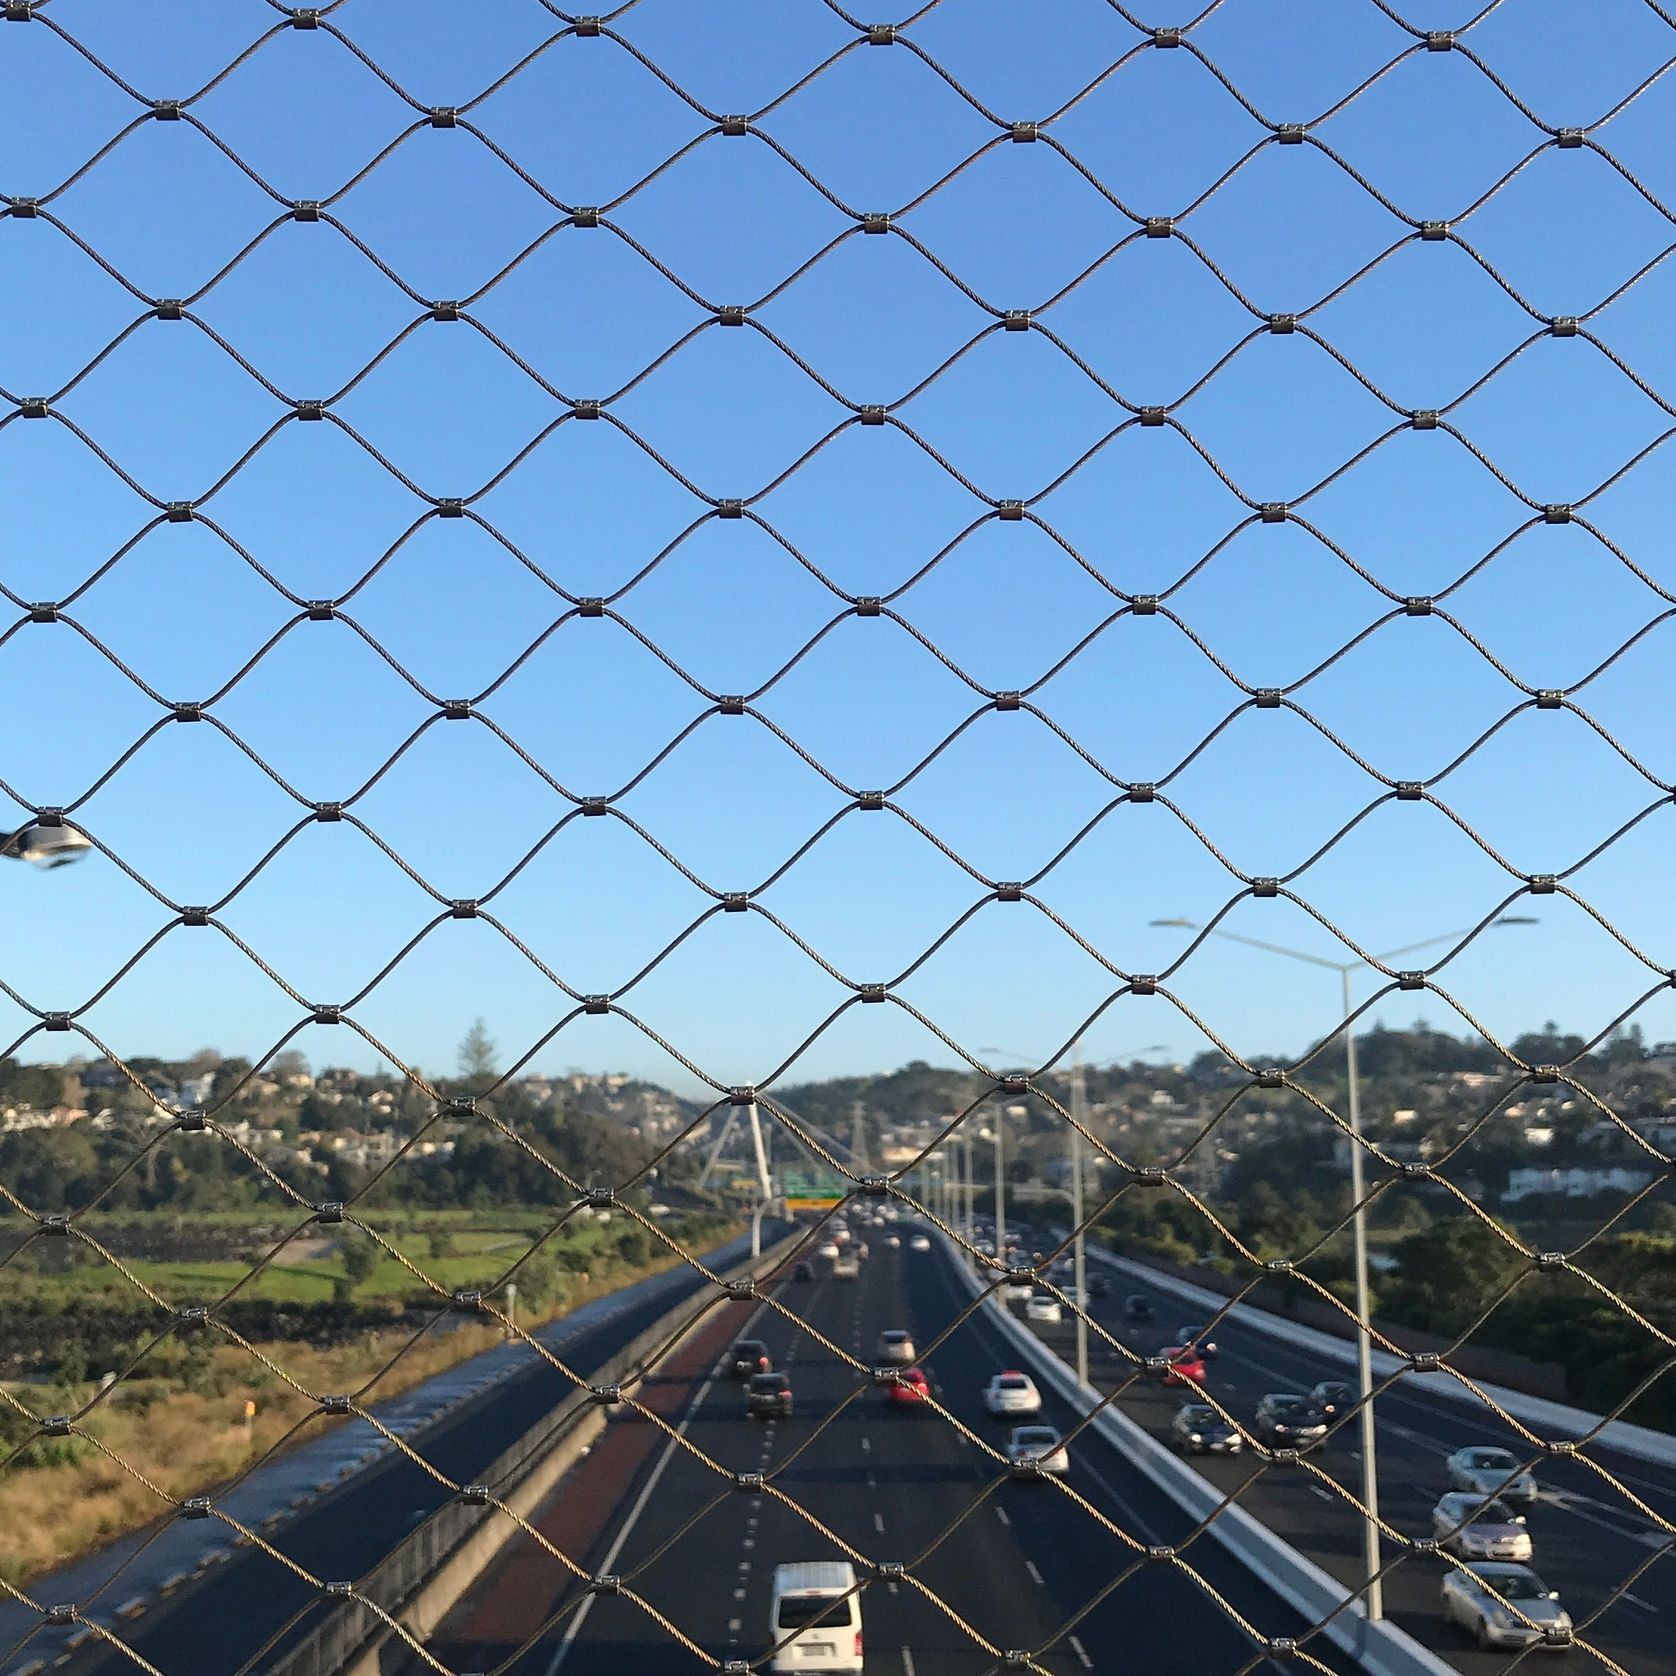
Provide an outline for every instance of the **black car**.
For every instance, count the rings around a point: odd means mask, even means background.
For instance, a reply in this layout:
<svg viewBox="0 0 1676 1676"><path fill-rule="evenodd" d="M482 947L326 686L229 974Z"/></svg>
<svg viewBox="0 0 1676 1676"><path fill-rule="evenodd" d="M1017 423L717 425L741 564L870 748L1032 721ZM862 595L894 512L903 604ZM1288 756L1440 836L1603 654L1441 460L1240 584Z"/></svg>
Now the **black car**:
<svg viewBox="0 0 1676 1676"><path fill-rule="evenodd" d="M793 1272L793 1281L804 1282L812 1281L815 1277L813 1265L808 1260L800 1260L795 1265Z"/></svg>
<svg viewBox="0 0 1676 1676"><path fill-rule="evenodd" d="M758 1372L750 1377L746 1395L746 1411L749 1416L766 1418L781 1417L789 1418L793 1411L793 1395L789 1378L784 1372Z"/></svg>
<svg viewBox="0 0 1676 1676"><path fill-rule="evenodd" d="M771 1370L772 1363L768 1347L762 1340L744 1339L734 1343L725 1364L732 1378L743 1379Z"/></svg>
<svg viewBox="0 0 1676 1676"><path fill-rule="evenodd" d="M1091 1298L1102 1298L1109 1295L1111 1288L1109 1279L1103 1274L1096 1273L1088 1276L1087 1287L1088 1293Z"/></svg>
<svg viewBox="0 0 1676 1676"><path fill-rule="evenodd" d="M1131 1294L1125 1299L1124 1310L1125 1320L1132 1323L1151 1323L1155 1317L1150 1300L1144 1294Z"/></svg>
<svg viewBox="0 0 1676 1676"><path fill-rule="evenodd" d="M1183 1454L1204 1453L1238 1454L1242 1447L1242 1439L1238 1430L1219 1415L1211 1405L1202 1403L1186 1403L1179 1409L1171 1424L1171 1441Z"/></svg>
<svg viewBox="0 0 1676 1676"><path fill-rule="evenodd" d="M1178 1342L1195 1347L1204 1358L1213 1358L1217 1353L1218 1348L1212 1329L1207 1326L1186 1325L1178 1328L1176 1336Z"/></svg>
<svg viewBox="0 0 1676 1676"><path fill-rule="evenodd" d="M1347 1383L1339 1381L1323 1381L1314 1386L1309 1395L1329 1421L1336 1421L1351 1410L1356 1402L1355 1388Z"/></svg>

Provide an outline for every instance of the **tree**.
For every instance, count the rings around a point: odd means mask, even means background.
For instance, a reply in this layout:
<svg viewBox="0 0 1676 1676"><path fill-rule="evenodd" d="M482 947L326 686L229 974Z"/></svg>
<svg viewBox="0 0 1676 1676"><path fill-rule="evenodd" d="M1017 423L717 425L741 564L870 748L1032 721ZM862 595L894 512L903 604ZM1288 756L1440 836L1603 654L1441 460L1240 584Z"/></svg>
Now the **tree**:
<svg viewBox="0 0 1676 1676"><path fill-rule="evenodd" d="M287 1049L275 1055L267 1068L270 1076L281 1081L292 1076L307 1076L309 1072L309 1064L306 1058L298 1049Z"/></svg>
<svg viewBox="0 0 1676 1676"><path fill-rule="evenodd" d="M343 1264L345 1278L351 1291L369 1280L380 1262L382 1253L370 1239L356 1238L346 1240L339 1246L339 1255Z"/></svg>
<svg viewBox="0 0 1676 1676"><path fill-rule="evenodd" d="M461 1077L475 1088L486 1087L495 1081L498 1075L497 1063L498 1046L488 1034L484 1019L478 1016L459 1045L458 1060Z"/></svg>

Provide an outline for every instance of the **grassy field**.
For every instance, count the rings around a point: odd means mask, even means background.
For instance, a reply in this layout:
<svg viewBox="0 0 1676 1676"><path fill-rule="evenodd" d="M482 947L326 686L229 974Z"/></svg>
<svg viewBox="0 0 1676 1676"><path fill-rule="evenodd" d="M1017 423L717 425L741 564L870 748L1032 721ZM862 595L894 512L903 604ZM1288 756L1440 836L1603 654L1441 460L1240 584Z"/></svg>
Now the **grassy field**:
<svg viewBox="0 0 1676 1676"><path fill-rule="evenodd" d="M169 1260L130 1254L123 1246L144 1242L143 1226L113 1248L122 1265L174 1307L213 1303L238 1288L237 1297L294 1303L330 1302L337 1284L349 1277L342 1254L347 1241L371 1244L359 1229L349 1228L341 1238L324 1238L317 1230L288 1244L278 1257L250 1279L259 1262L279 1241L249 1241L247 1222L216 1225L233 1255L213 1260ZM463 1288L486 1289L504 1275L549 1224L537 1218L521 1218L504 1226L498 1217L494 1227L461 1225L421 1231L380 1227L379 1233L420 1271L447 1291ZM131 1300L137 1297L130 1282L112 1266L89 1253L79 1265L62 1273L35 1273L26 1281L30 1294L72 1310L78 1302ZM394 1257L381 1255L374 1269L355 1283L354 1297L363 1303L394 1302L421 1293L425 1283ZM582 1260L609 1241L610 1228L596 1221L574 1223L541 1247L544 1254Z"/></svg>
<svg viewBox="0 0 1676 1676"><path fill-rule="evenodd" d="M0 1576L18 1584L168 1512L170 1499L211 1492L269 1449L313 1435L324 1424L310 1396L350 1391L366 1406L385 1400L501 1341L498 1326L468 1323L417 1337L411 1324L348 1332L335 1344L272 1338L259 1346L302 1390L274 1374L249 1352L214 1332L169 1337L94 1406L84 1426L91 1440L72 1438L39 1443L0 1472ZM517 1318L526 1328L562 1315L585 1302L677 1261L632 1240L628 1257L616 1249L632 1225L620 1216L611 1223L581 1222L542 1249L549 1254L545 1287L521 1288ZM437 1256L435 1216L391 1241L444 1288L488 1289L549 1222L538 1212L531 1216L455 1219ZM215 1302L250 1272L248 1257L175 1262L124 1256L125 1264L176 1307ZM346 1277L341 1251L321 1238L305 1260L272 1266L237 1296L291 1303L330 1303ZM102 1262L62 1272L14 1276L14 1284L66 1319L104 1299L133 1304L134 1288ZM353 1308L389 1308L423 1291L402 1265L386 1256L353 1287ZM7 1384L5 1391L34 1414L76 1413L98 1393L94 1383L47 1384ZM0 1406L0 1460L33 1431L9 1402ZM249 1222L228 1220L229 1245L248 1233ZM698 1236L705 1245L727 1234L710 1228ZM243 1421L247 1399L257 1404L253 1424Z"/></svg>

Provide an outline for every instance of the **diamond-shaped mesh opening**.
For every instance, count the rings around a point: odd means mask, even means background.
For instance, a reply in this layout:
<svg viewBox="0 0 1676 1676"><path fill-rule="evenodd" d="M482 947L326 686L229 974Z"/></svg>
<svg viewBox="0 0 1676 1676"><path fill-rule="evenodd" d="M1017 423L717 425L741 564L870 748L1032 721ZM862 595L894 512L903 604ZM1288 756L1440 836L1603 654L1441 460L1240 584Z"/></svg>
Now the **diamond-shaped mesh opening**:
<svg viewBox="0 0 1676 1676"><path fill-rule="evenodd" d="M1672 797L1661 658L1675 596L1661 546L1669 465L1670 15L1650 0L1604 0L1581 33L1499 0L1451 31L1374 1L1280 19L1222 0L1173 25L1081 0L1048 24L979 0L934 0L900 23L797 0L774 23L640 0L598 17L526 0L477 16L230 3L189 22L22 0L0 22L8 106L0 243L26 304L0 351L0 454L12 469L0 563L4 826L8 931L0 966L0 1262L20 1307L0 1329L0 1642L8 1670L318 1672L379 1658L437 1670L760 1668L779 1650L874 1662L1067 1672L1190 1640L1198 1667L1460 1661L1463 1629L1520 1657L1569 1644L1613 1671L1665 1668L1656 1622L1670 1584L1676 1053L1661 846ZM806 1560L829 1560L824 1607L776 1603Z"/></svg>

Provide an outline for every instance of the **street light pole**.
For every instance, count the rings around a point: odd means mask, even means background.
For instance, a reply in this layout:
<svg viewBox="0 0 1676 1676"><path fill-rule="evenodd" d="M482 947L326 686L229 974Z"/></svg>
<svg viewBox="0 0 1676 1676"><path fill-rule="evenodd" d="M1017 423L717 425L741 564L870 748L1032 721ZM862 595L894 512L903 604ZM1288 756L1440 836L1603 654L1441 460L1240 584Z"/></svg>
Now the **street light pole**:
<svg viewBox="0 0 1676 1676"><path fill-rule="evenodd" d="M1474 928L1466 928L1401 946L1374 957L1342 962L1214 927L1208 929L1184 917L1154 919L1151 924L1199 931L1338 972L1342 987L1347 1084L1346 1125L1350 1138L1350 1179L1358 1384L1364 1562L1368 1576L1364 1596L1368 1622L1383 1618L1376 1442L1371 1357L1371 1306L1365 1205L1365 1177L1359 1098L1359 1072L1353 1020L1352 973L1376 963L1383 965L1393 958L1460 939ZM1491 921L1490 928L1537 923L1534 917L1508 914Z"/></svg>
<svg viewBox="0 0 1676 1676"><path fill-rule="evenodd" d="M1076 1375L1079 1386L1088 1385L1088 1354L1086 1268L1085 1259L1082 1148L1080 1126L1085 1120L1085 1075L1080 1042L1074 1047L1071 1071L1071 1122L1069 1129L1071 1179L1071 1213L1074 1233L1073 1264L1077 1303L1074 1310Z"/></svg>
<svg viewBox="0 0 1676 1676"><path fill-rule="evenodd" d="M1359 1103L1359 1077L1355 1031L1349 1022L1353 1008L1350 966L1345 964L1340 970L1346 1026L1347 1121L1350 1133L1350 1188L1353 1207L1352 1224L1354 1279L1357 1302L1356 1332L1360 1438L1363 1467L1362 1477L1364 1556L1368 1579L1366 1606L1368 1621L1378 1621L1383 1615L1375 1427L1369 1315L1371 1310L1366 1220L1364 1209L1365 1178Z"/></svg>
<svg viewBox="0 0 1676 1676"><path fill-rule="evenodd" d="M1005 1250L1004 1125L1005 1103L998 1105L996 1110L994 1144L994 1193L995 1251L997 1260L1004 1265L1006 1261Z"/></svg>

